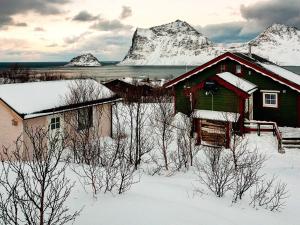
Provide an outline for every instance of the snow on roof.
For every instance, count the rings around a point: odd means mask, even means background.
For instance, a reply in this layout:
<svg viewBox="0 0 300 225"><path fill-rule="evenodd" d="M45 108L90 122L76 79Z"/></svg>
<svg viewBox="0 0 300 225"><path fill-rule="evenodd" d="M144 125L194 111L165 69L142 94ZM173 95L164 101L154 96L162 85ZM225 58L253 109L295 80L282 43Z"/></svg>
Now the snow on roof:
<svg viewBox="0 0 300 225"><path fill-rule="evenodd" d="M294 73L288 70L274 64L266 63L259 63L261 66L270 71L290 81L299 85L300 85L300 75Z"/></svg>
<svg viewBox="0 0 300 225"><path fill-rule="evenodd" d="M193 117L195 118L212 120L228 122L237 122L238 119L240 115L239 113L227 112L220 111L204 110L195 110L193 113Z"/></svg>
<svg viewBox="0 0 300 225"><path fill-rule="evenodd" d="M74 89L79 83L77 82L85 82L82 84L93 85L94 89L99 91L98 99L92 99L95 100L108 98L114 96L114 93L104 86L93 80L89 79L87 80L66 80L54 81L32 82L28 83L6 84L0 85L0 98L4 101L19 114L31 114L46 110L68 105L65 100L67 96L71 94L71 88Z"/></svg>
<svg viewBox="0 0 300 225"><path fill-rule="evenodd" d="M229 72L223 72L216 75L218 76L224 80L238 88L243 91L250 94L254 92L257 88L258 87L254 84L233 74Z"/></svg>

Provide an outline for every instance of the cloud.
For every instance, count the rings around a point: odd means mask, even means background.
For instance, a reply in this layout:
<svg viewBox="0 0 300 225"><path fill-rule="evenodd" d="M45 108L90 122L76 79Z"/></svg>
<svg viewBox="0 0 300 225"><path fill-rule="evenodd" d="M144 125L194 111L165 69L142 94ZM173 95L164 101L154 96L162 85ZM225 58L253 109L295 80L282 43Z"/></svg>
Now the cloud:
<svg viewBox="0 0 300 225"><path fill-rule="evenodd" d="M74 18L71 20L84 22L97 20L100 17L98 16L94 16L89 13L90 12L84 11L79 12L76 16L75 14Z"/></svg>
<svg viewBox="0 0 300 225"><path fill-rule="evenodd" d="M132 11L131 7L127 6L122 6L122 11L120 15L120 19L125 19L131 16L132 16Z"/></svg>
<svg viewBox="0 0 300 225"><path fill-rule="evenodd" d="M90 32L85 32L83 33L82 33L76 36L72 36L64 38L64 42L67 44L73 44L83 40L87 36L92 33Z"/></svg>
<svg viewBox="0 0 300 225"><path fill-rule="evenodd" d="M286 1L278 0L270 0L268 1L258 2L249 6L241 5L240 10L242 17L248 21L256 22L259 26L269 26L275 23L281 23L294 26L300 26L300 7L299 0L284 0Z"/></svg>
<svg viewBox="0 0 300 225"><path fill-rule="evenodd" d="M13 24L14 26L23 27L27 27L27 23L22 22L18 22Z"/></svg>
<svg viewBox="0 0 300 225"><path fill-rule="evenodd" d="M0 3L1 4L0 11L0 27L3 26L8 25L12 25L14 24L12 16L16 15L17 14L23 14L31 11L37 13L45 15L49 15L58 14L62 13L60 6L69 2L69 0L42 0L44 1L38 0L1 0Z"/></svg>
<svg viewBox="0 0 300 225"><path fill-rule="evenodd" d="M57 47L59 45L55 43L52 44L46 45L46 47L52 48L53 47Z"/></svg>
<svg viewBox="0 0 300 225"><path fill-rule="evenodd" d="M46 30L44 28L40 27L36 27L35 26L34 31L39 32L44 32Z"/></svg>
<svg viewBox="0 0 300 225"><path fill-rule="evenodd" d="M126 25L121 22L121 21L116 19L112 20L103 19L99 19L96 23L91 26L92 29L103 31L118 31L125 30L129 30L133 27L130 25Z"/></svg>
<svg viewBox="0 0 300 225"><path fill-rule="evenodd" d="M216 42L223 42L227 43L234 42L243 42L248 41L256 37L260 33L268 27L275 23L285 24L292 26L300 27L300 7L299 0L268 0L251 4L247 6L243 5L240 6L240 13L243 19L242 21L225 23L215 24L211 24L204 27L199 27L200 31L211 39Z"/></svg>
<svg viewBox="0 0 300 225"><path fill-rule="evenodd" d="M198 30L215 42L229 43L236 42L244 42L254 38L260 32L255 29L252 29L251 32L245 32L245 26L249 25L248 24L247 22L230 22L228 23L214 24L208 25L204 27L198 27Z"/></svg>

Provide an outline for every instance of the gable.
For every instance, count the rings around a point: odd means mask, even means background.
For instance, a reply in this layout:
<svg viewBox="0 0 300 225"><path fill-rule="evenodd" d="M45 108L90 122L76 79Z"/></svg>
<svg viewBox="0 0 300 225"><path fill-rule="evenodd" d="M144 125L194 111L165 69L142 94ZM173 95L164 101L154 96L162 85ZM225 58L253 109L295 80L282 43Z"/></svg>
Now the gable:
<svg viewBox="0 0 300 225"><path fill-rule="evenodd" d="M177 85L181 82L191 78L195 76L200 73L201 73L201 77L204 71L209 70L214 70L215 73L221 71L218 71L218 67L215 65L219 65L223 62L227 64L228 60L236 63L241 65L245 68L253 70L262 75L270 78L276 82L280 83L289 87L299 92L300 92L300 78L299 80L299 84L295 79L291 80L288 80L286 74L282 74L281 76L265 68L257 63L252 62L238 56L232 53L228 52L222 55L217 57L210 61L184 74L168 82L164 85L164 87L169 88Z"/></svg>

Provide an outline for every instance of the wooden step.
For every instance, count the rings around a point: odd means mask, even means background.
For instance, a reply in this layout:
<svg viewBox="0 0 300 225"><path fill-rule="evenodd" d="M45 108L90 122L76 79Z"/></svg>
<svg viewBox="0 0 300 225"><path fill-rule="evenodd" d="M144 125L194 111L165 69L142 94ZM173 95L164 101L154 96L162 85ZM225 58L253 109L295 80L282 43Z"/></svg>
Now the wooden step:
<svg viewBox="0 0 300 225"><path fill-rule="evenodd" d="M285 145L287 144L283 144L282 147L285 148L299 148L300 150L300 145L291 144Z"/></svg>

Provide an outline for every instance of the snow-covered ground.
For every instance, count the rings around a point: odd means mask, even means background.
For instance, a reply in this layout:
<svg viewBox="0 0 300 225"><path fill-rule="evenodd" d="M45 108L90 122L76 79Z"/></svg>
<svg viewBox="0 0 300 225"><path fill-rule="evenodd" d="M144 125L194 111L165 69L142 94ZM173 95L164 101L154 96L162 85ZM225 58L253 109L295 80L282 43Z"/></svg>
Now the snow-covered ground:
<svg viewBox="0 0 300 225"><path fill-rule="evenodd" d="M275 140L272 134L263 134L259 137L255 134L247 135L251 144L257 146L259 151L265 153L269 158L263 171L270 177L274 175L288 184L289 196L287 200L287 205L282 212L271 212L264 209L255 209L248 205L247 199L237 204L231 204L231 195L229 194L222 198L217 198L207 191L203 195L195 193L195 188L198 184L197 179L192 171L185 173L178 173L170 177L162 176L150 176L142 173L140 182L132 186L131 190L122 195L116 195L106 194L99 195L97 200L93 199L90 193L86 193L78 183L73 191L69 204L75 209L84 206L82 213L74 224L81 225L87 224L92 225L184 225L197 225L201 224L210 225L220 224L225 225L237 225L241 224L246 225L260 224L269 225L295 225L300 224L299 215L299 211L300 195L299 191L300 179L300 150L289 150L284 154L277 153ZM75 178L75 174L70 174L70 176Z"/></svg>
<svg viewBox="0 0 300 225"><path fill-rule="evenodd" d="M277 142L272 133L262 133L260 137L254 133L246 135L249 144L249 148L257 148L258 151L265 154L268 159L262 172L265 173L267 178L274 176L287 184L288 193L289 197L286 201L286 207L280 212L271 212L262 208L255 209L249 206L249 197L248 195L241 201L235 204L232 203L232 193L229 192L222 198L215 197L205 186L197 181L197 177L194 173L192 168L187 172L177 172L171 176L161 175L151 176L141 170L136 176L135 179L140 181L132 186L130 190L121 195L114 195L110 193L102 194L98 194L96 200L89 190L85 190L80 183L76 174L70 169L67 170L67 177L76 183L66 204L73 210L83 209L80 215L75 221L74 225L201 225L214 225L218 224L223 225L300 225L299 214L300 192L299 193L300 179L300 149L288 149L284 155L277 152ZM151 108L146 110L148 115L151 115ZM204 191L201 193L197 192L196 189ZM180 118L177 113L176 119ZM200 149L199 156L202 152Z"/></svg>

